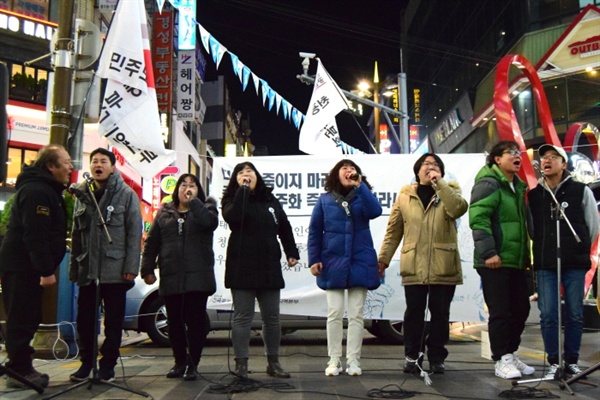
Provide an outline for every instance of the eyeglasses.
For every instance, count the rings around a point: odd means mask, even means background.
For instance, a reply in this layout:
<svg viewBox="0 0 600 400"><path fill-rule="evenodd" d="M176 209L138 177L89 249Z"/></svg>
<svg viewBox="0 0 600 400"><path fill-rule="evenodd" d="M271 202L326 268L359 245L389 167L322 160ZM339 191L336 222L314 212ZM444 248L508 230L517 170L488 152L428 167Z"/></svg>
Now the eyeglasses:
<svg viewBox="0 0 600 400"><path fill-rule="evenodd" d="M544 161L554 161L558 159L562 159L562 157L561 156L553 155L548 155L541 157L541 160Z"/></svg>
<svg viewBox="0 0 600 400"><path fill-rule="evenodd" d="M436 162L423 161L421 164L422 166L438 168L441 166Z"/></svg>
<svg viewBox="0 0 600 400"><path fill-rule="evenodd" d="M521 156L522 154L523 153L519 150L515 149L512 149L505 151L501 154L510 154L512 156Z"/></svg>

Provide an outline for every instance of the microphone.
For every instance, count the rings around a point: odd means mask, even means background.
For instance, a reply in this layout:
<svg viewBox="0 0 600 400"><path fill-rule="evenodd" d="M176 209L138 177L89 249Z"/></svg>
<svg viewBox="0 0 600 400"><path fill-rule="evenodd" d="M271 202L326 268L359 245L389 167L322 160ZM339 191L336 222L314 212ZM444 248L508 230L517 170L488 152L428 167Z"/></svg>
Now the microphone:
<svg viewBox="0 0 600 400"><path fill-rule="evenodd" d="M249 186L248 187L249 183L245 178L242 182L242 187L245 189L247 189Z"/></svg>
<svg viewBox="0 0 600 400"><path fill-rule="evenodd" d="M84 197L84 193L79 189L76 186L78 185L74 183L67 188L67 190L70 194L74 195L78 198L82 198Z"/></svg>
<svg viewBox="0 0 600 400"><path fill-rule="evenodd" d="M85 172L83 173L83 177L89 185L90 184L93 182L93 178L91 176L89 172Z"/></svg>
<svg viewBox="0 0 600 400"><path fill-rule="evenodd" d="M357 172L358 173L356 173L352 175L351 175L349 179L354 181L358 181L359 177L360 179L361 174Z"/></svg>
<svg viewBox="0 0 600 400"><path fill-rule="evenodd" d="M545 176L545 175L543 171L540 166L540 164L538 160L533 160L532 163L533 168L540 174L543 179Z"/></svg>
<svg viewBox="0 0 600 400"><path fill-rule="evenodd" d="M437 177L433 176L435 177L430 178L430 179L432 183L432 185L435 189L437 186ZM428 175L430 171L431 172L430 170L428 173Z"/></svg>

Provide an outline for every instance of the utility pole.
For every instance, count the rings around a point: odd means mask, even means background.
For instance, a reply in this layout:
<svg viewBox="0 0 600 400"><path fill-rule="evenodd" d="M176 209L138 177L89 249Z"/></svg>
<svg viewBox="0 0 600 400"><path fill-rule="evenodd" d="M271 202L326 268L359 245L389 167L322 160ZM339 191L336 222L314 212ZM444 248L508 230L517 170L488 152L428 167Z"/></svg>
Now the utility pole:
<svg viewBox="0 0 600 400"><path fill-rule="evenodd" d="M403 115L399 122L399 136L402 143L402 154L410 154L409 138L408 117L407 85L407 77L403 70L403 65L402 48L400 48L400 63L401 71L398 75L398 83L399 105L399 110Z"/></svg>
<svg viewBox="0 0 600 400"><path fill-rule="evenodd" d="M53 50L54 70L53 99L51 108L50 144L59 144L66 147L70 131L71 113L71 91L74 50L72 34L74 13L74 0L60 0L57 33L57 39Z"/></svg>

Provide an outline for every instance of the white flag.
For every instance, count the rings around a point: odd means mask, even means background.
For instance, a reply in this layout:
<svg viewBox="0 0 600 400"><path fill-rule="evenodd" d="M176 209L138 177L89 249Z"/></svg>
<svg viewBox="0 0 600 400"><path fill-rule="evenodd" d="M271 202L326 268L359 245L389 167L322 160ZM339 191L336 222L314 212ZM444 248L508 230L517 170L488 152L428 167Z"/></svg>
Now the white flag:
<svg viewBox="0 0 600 400"><path fill-rule="evenodd" d="M336 153L343 154L341 145L339 132L335 120L335 116L341 111L348 107L347 102L340 89L327 72L319 59L317 59L318 65L314 86L309 108L299 134L299 149L307 154L320 155L328 155Z"/></svg>
<svg viewBox="0 0 600 400"><path fill-rule="evenodd" d="M99 134L107 139L144 178L150 180L176 159L175 151L165 149L161 131L146 21L146 12L143 0L126 0L118 3L104 47L97 75L108 80L102 106L99 123Z"/></svg>

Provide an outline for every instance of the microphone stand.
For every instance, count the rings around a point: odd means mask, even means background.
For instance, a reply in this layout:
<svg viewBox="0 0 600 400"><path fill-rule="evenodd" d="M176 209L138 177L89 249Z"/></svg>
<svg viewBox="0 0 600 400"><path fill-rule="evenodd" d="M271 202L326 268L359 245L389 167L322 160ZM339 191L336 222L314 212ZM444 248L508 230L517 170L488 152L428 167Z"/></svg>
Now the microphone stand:
<svg viewBox="0 0 600 400"><path fill-rule="evenodd" d="M528 379L530 380L513 381L513 386L523 383L538 382L550 380L558 380L560 389L567 388L570 394L574 396L574 393L568 385L566 379L563 361L562 317L561 282L561 260L562 256L561 251L560 228L560 220L563 219L571 231L576 241L580 243L581 241L564 212L562 204L558 202L552 190L546 182L546 177L541 170L542 179L542 184L547 192L551 195L552 200L554 204L551 207L552 218L556 221L557 260L557 277L558 327L558 368L554 377L550 378Z"/></svg>
<svg viewBox="0 0 600 400"><path fill-rule="evenodd" d="M99 380L98 375L98 367L97 363L98 351L98 335L97 332L93 340L92 355L92 378L88 378L52 395L43 398L43 400L49 400L71 391L87 384L90 391L94 384L104 384L148 398L153 397L145 392L136 390L128 387L119 385L112 382L104 382ZM112 245L112 240L106 225L106 223L98 203L93 193L94 189L93 184L93 179L84 176L85 181L99 217L102 226L108 242ZM100 299L100 282L101 268L99 268L95 282L95 291L94 330L96 330L99 319Z"/></svg>

